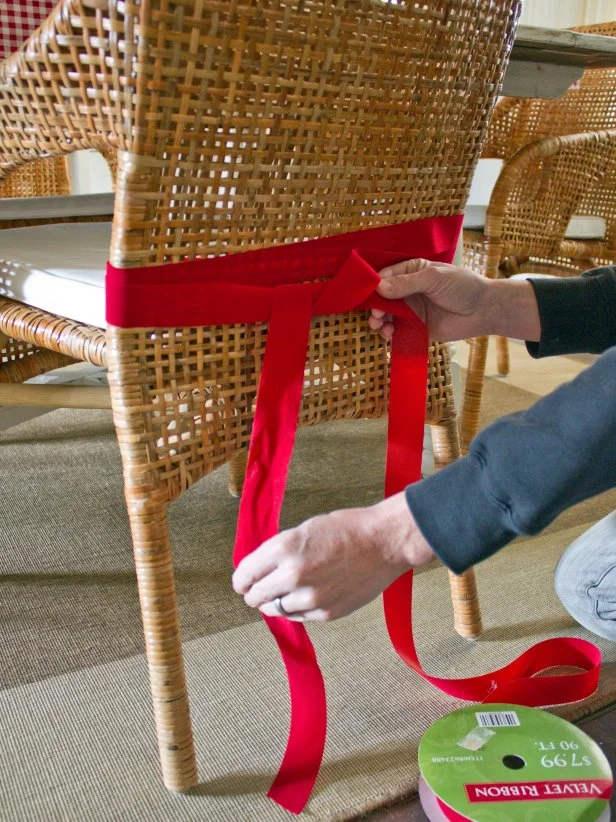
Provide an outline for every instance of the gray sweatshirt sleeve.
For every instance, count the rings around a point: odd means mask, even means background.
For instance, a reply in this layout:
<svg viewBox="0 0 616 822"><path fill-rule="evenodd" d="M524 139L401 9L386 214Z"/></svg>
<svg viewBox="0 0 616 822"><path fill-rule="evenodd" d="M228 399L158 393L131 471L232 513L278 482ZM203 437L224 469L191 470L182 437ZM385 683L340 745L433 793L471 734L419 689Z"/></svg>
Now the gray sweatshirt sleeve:
<svg viewBox="0 0 616 822"><path fill-rule="evenodd" d="M531 352L536 357L563 351L598 351L607 341L614 345L575 379L535 403L529 410L500 418L474 439L469 455L428 478L406 488L406 499L419 527L438 557L457 574L498 551L518 535L532 535L544 529L562 510L616 485L616 325L613 318L616 301L616 269L601 269L575 281L533 281L542 319L542 338ZM568 348L569 329L576 328L574 348Z"/></svg>

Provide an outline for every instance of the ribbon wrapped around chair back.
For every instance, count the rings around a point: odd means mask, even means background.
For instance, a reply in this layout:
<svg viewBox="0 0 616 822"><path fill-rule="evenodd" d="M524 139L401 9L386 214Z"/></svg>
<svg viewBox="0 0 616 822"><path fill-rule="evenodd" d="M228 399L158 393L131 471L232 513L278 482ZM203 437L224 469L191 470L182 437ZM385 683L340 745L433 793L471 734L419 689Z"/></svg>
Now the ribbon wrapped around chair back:
<svg viewBox="0 0 616 822"><path fill-rule="evenodd" d="M378 269L417 256L451 263L461 226L461 216L426 219L232 255L154 267L107 270L107 319L110 324L125 328L179 327L262 322L269 324L233 557L235 564L279 531L279 519L303 391L305 362L312 317L378 307L397 317L391 355L390 392L385 494L392 495L420 477L426 397L428 342L426 328L403 301L386 301L374 292L379 282ZM475 677L448 680L425 674L418 658L412 632L412 572L406 573L384 592L385 621L393 644L403 661L429 682L450 695L471 701L510 702L534 706L582 700L597 688L601 652L591 643L570 637L540 642L502 669ZM301 623L279 618L263 617L278 644L287 671L291 702L291 721L286 753L268 796L292 812L299 813L306 804L319 771L326 736L326 704L324 683L307 630ZM581 672L565 676L534 677L538 672L559 665L576 666Z"/></svg>

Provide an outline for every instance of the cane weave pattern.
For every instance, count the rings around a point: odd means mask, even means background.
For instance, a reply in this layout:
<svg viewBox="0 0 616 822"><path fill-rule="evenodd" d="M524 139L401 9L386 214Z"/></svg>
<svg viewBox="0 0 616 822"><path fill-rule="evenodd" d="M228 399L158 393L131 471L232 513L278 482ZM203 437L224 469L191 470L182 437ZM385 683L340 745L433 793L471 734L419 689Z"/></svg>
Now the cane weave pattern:
<svg viewBox="0 0 616 822"><path fill-rule="evenodd" d="M61 0L41 29L0 67L0 177L33 160L88 147L108 152L117 165L115 210L110 262L124 268L239 252L435 216L462 213L474 168L483 144L487 120L499 90L520 7L520 0L391 0L150 0ZM153 329L106 329L106 351L100 333L0 298L0 331L71 355L108 362L114 417L122 455L162 768L166 786L183 791L197 781L184 675L167 518L167 503L208 470L246 449L267 331L265 325ZM358 313L313 319L300 424L382 414L387 406L388 346L367 329L365 315ZM447 346L439 346L431 357L428 416L447 437L434 439L439 465L456 457L459 449L452 403ZM477 634L477 597L469 585L455 598L464 606L456 618L462 634Z"/></svg>
<svg viewBox="0 0 616 822"><path fill-rule="evenodd" d="M506 253L518 253L539 260L543 254L552 259L559 257L565 259L585 258L607 262L616 258L616 173L607 154L599 155L605 150L590 142L586 150L567 150L561 161L552 157L529 166L517 190L508 193L508 205L518 207L501 222L501 234L493 239L506 243ZM504 98L496 107L489 126L483 156L509 161L515 153L533 141L552 137L616 129L616 69L587 69L581 78L562 97L550 99ZM602 217L608 226L604 243L572 242L563 238L569 219L574 213ZM580 32L610 36L616 35L616 22L607 22L573 29ZM528 206L525 226L523 198L535 198L548 178L552 191L544 194L541 205ZM573 177L579 180L576 193ZM494 202L495 207L500 210L503 205Z"/></svg>
<svg viewBox="0 0 616 822"><path fill-rule="evenodd" d="M561 97L553 99L505 98L495 107L482 156L504 159L506 164L492 193L483 233L464 231L465 263L489 277L506 277L515 272L550 273L557 276L568 276L598 265L613 263L616 259L616 69L587 69L581 78ZM487 338L473 341L461 422L461 441L463 450L467 449L478 428ZM602 217L606 225L605 238L598 240L577 240L564 237L573 214ZM507 340L497 338L497 367L500 374L508 373L509 366ZM578 27L576 31L612 36L616 35L616 22Z"/></svg>
<svg viewBox="0 0 616 822"><path fill-rule="evenodd" d="M202 6L156 2L148 6L146 23L138 6L109 3L104 15L97 3L64 0L26 48L5 62L0 78L2 168L10 169L30 156L104 145L120 149L112 264L122 266L166 262L303 240L422 217L460 213L466 198L470 176L483 141L483 125L497 91L512 34L516 2L502 2L498 15L488 0L435 5L358 2L213 2ZM141 438L142 458L178 490L247 443L266 329L171 329L132 333L111 329L112 351L127 346L133 358L130 379L139 385L140 402L121 408L148 430ZM307 363L306 396L301 424L382 414L386 406L387 347L366 329L364 315L315 320ZM443 397L451 387L443 380L429 391L431 420L451 403ZM53 70L55 86L42 78Z"/></svg>

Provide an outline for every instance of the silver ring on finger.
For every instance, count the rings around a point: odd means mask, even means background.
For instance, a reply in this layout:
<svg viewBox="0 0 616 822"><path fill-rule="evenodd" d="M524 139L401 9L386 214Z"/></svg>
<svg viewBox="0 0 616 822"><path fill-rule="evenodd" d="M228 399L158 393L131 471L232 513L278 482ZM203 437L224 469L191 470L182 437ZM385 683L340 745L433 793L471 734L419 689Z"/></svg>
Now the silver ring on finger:
<svg viewBox="0 0 616 822"><path fill-rule="evenodd" d="M273 605L280 616L289 619L300 620L304 617L299 613L288 612L284 607L282 603L282 597L279 596L275 598Z"/></svg>

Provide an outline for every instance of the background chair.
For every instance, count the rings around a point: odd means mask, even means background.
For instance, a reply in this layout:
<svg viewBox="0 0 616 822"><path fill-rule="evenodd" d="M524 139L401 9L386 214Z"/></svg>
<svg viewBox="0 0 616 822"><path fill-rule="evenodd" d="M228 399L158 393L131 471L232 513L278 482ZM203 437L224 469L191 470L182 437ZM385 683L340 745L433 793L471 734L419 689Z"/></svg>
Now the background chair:
<svg viewBox="0 0 616 822"><path fill-rule="evenodd" d="M45 223L111 219L113 199L108 197L72 197L66 155L59 155L36 160L20 167L0 181L0 228L13 228ZM0 333L0 383L21 382L78 361L60 352L53 352L34 343L12 338ZM14 53L47 17L54 7L55 0L7 0L4 4L4 20L0 36L0 61ZM106 146L102 150L112 170L115 163L115 151ZM31 198L44 198L35 204ZM11 199L10 204L1 201Z"/></svg>
<svg viewBox="0 0 616 822"><path fill-rule="evenodd" d="M99 328L93 322L103 291L88 273L81 285L89 296L54 314L39 294L29 306L16 297L26 270L48 271L36 243L73 247L76 259L85 251L126 269L291 242L426 217L461 213L513 35L519 7L517 0L464 0L419 6L362 0L352 4L318 0L309 4L177 2L172 8L157 1L136 6L63 0L42 27L0 70L0 171L6 175L30 160L88 147L106 147L117 155L117 184L112 233L102 224L56 225L3 234L4 297L0 298L0 329L9 336L108 368L114 419L121 450L163 773L166 786L181 791L197 781L184 675L167 518L168 505L198 479L248 447L255 394L267 330L264 325L197 328ZM314 319L300 425L385 414L387 406L387 345L367 330L364 314ZM458 454L446 345L432 351L429 399L440 463ZM473 625L473 592L463 592L463 623Z"/></svg>
<svg viewBox="0 0 616 822"><path fill-rule="evenodd" d="M554 99L504 98L494 109L482 157L503 160L501 173L484 213L469 213L465 219L464 242L464 264L491 277L505 277L526 272L545 273L557 276L574 276L594 266L612 263L616 258L616 178L609 147L613 137L564 140L555 144L548 139L590 132L608 131L616 127L616 69L589 69L562 97ZM472 341L461 420L461 444L464 453L478 430L481 395L488 340L481 338ZM497 371L504 376L509 371L508 340L497 337ZM616 35L616 23L579 27L575 30L605 35Z"/></svg>

